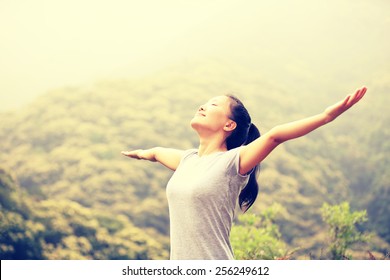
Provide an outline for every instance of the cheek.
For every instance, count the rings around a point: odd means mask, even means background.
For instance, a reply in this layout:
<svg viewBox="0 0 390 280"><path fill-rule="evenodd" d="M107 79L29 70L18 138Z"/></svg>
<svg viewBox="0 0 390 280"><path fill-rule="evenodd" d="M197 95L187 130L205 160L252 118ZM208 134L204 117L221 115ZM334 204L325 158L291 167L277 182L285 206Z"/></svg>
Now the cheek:
<svg viewBox="0 0 390 280"><path fill-rule="evenodd" d="M214 113L209 115L210 119L214 124L215 126L219 127L223 127L226 123L228 120L225 113L220 111L218 111Z"/></svg>

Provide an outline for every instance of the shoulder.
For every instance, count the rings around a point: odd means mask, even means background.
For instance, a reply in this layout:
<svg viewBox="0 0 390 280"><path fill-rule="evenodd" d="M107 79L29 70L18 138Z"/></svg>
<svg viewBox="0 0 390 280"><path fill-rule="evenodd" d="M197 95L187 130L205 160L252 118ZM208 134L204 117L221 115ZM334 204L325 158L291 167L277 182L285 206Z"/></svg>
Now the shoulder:
<svg viewBox="0 0 390 280"><path fill-rule="evenodd" d="M227 161L228 166L235 167L239 166L240 158L240 151L242 147L238 147L227 151L222 155L224 156L226 163Z"/></svg>
<svg viewBox="0 0 390 280"><path fill-rule="evenodd" d="M192 156L196 155L198 152L198 150L196 149L187 149L189 150L184 150L181 157L181 160L183 160Z"/></svg>
<svg viewBox="0 0 390 280"><path fill-rule="evenodd" d="M224 155L227 157L234 158L239 157L241 152L242 146L240 147L234 148L225 152Z"/></svg>
<svg viewBox="0 0 390 280"><path fill-rule="evenodd" d="M240 150L245 146L241 146L239 147L237 147L229 150L225 153L233 154L236 154L240 152Z"/></svg>

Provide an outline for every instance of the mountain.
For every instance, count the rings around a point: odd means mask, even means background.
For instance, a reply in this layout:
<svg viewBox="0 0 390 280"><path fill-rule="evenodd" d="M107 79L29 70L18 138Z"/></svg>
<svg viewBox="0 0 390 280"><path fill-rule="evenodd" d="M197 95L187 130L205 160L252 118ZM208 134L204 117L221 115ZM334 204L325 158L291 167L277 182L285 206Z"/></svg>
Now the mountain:
<svg viewBox="0 0 390 280"><path fill-rule="evenodd" d="M275 125L315 114L352 92L358 85L343 93L344 85L336 87L340 91L335 93L332 88L315 90L312 81L293 89L261 76L259 72L219 59L204 59L184 62L142 78L101 81L89 86L60 88L51 91L20 109L0 114L0 161L3 169L1 191L1 229L10 236L0 241L8 249L2 252L4 258L93 259L163 259L169 257L169 218L165 192L165 186L172 172L155 163L132 160L121 156L120 151L124 150L162 146L184 149L197 147L197 135L190 129L189 122L198 107L213 96L233 92L245 103L251 114L253 121L263 134ZM386 255L390 242L390 217L387 203L390 199L389 168L389 113L386 108L390 83L379 76L368 83L369 92L362 102L334 122L303 138L286 143L279 147L263 162L259 178L260 192L251 213L260 213L275 202L283 206L283 210L275 221L280 227L282 237L292 249L298 248L294 258L319 257L326 242L326 228L321 219L320 208L323 203L336 204L347 200L355 210L368 209L369 221L362 226L362 230L373 231L372 243L354 248L355 258L362 258L366 250ZM11 246L9 240L15 240L14 235L21 239L20 243ZM27 244L34 247L26 250Z"/></svg>

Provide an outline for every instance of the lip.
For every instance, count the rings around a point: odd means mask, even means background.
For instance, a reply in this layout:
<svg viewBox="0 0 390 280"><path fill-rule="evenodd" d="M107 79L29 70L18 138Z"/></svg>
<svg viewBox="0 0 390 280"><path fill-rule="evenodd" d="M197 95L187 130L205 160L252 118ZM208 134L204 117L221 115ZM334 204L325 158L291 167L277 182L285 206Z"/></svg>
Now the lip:
<svg viewBox="0 0 390 280"><path fill-rule="evenodd" d="M198 112L197 111L196 116L200 116L205 117L206 115L200 112Z"/></svg>

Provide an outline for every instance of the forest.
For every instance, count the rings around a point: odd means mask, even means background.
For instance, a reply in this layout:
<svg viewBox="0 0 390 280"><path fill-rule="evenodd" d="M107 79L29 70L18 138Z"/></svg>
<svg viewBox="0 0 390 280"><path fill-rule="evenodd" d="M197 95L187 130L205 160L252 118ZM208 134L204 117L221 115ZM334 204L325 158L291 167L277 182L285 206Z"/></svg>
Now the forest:
<svg viewBox="0 0 390 280"><path fill-rule="evenodd" d="M357 83L353 88L342 85L328 90L315 91L309 86L292 89L264 78L246 68L232 67L229 61L215 60L183 62L164 70L139 78L102 80L90 85L53 89L20 109L0 113L0 259L169 259L169 220L165 189L172 172L155 163L133 160L119 154L123 150L161 146L185 149L197 147L197 134L191 130L189 123L198 106L214 96L233 92L246 104L254 122L263 134L276 125L318 113L362 85ZM342 253L344 259L389 259L390 243L390 142L390 114L388 110L390 83L386 76L378 76L367 84L369 89L366 97L360 103L334 122L302 138L281 145L262 164L258 180L260 187L258 199L248 213L243 214L238 211L232 231L232 243L238 259L334 259L332 239L340 228L335 221L352 219L344 239L350 238Z"/></svg>

